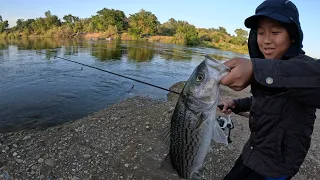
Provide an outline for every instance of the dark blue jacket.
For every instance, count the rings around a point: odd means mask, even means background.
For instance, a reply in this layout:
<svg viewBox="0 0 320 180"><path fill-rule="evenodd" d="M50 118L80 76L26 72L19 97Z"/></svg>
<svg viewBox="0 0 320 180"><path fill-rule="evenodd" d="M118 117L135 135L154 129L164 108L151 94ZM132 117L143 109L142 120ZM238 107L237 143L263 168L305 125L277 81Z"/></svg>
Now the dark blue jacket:
<svg viewBox="0 0 320 180"><path fill-rule="evenodd" d="M303 34L300 25L298 15L292 14L288 11L283 12L288 1L280 0L267 0L258 7L256 11L256 15L247 19L246 22L247 27L251 25L261 13L265 16L272 18L277 18L276 13L283 15L282 20L286 17L295 25L299 33L298 38L300 39L294 43L285 55L282 60L272 60L264 58L257 45L257 35L253 26L249 36L249 53L253 64L254 80L251 85L252 97L234 100L236 109L243 112L250 111L249 123L251 134L249 139L243 149L242 155L244 164L258 173L266 177L271 177L294 176L298 171L305 158L309 148L314 125L316 108L320 108L320 61L309 57L305 55L302 49ZM272 13L272 17L267 15ZM271 3L280 3L275 5Z"/></svg>

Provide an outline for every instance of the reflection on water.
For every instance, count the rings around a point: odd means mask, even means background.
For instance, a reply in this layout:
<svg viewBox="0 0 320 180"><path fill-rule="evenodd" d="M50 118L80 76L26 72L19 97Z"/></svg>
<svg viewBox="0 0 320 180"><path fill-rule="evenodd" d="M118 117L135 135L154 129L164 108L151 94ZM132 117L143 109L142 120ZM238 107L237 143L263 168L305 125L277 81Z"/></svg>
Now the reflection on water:
<svg viewBox="0 0 320 180"><path fill-rule="evenodd" d="M120 77L56 58L61 57L110 71L166 88L179 81L187 80L194 68L203 60L205 53L218 59L226 59L241 55L209 48L195 48L165 44L136 41L98 41L79 39L62 39L38 38L34 39L6 40L0 41L0 114L0 132L13 131L29 128L40 128L75 120L132 96L149 96L155 98L165 99L167 92ZM41 49L41 53L35 53Z"/></svg>
<svg viewBox="0 0 320 180"><path fill-rule="evenodd" d="M108 42L104 41L98 41L97 43L93 44L92 43L91 49L92 47L91 54L92 56L96 57L100 60L102 61L113 60L117 60L121 59L122 54L126 53L124 51L125 49L121 47L119 42L115 41Z"/></svg>

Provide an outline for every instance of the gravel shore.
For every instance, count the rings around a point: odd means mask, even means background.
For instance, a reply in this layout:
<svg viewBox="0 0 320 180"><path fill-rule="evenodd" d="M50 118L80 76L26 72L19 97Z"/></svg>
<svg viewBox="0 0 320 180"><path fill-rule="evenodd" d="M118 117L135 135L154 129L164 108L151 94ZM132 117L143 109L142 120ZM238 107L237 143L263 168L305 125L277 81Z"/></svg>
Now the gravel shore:
<svg viewBox="0 0 320 180"><path fill-rule="evenodd" d="M44 130L26 130L18 132L4 133L0 134L0 179L8 180L15 179L57 179L61 180L66 179L76 180L81 179L179 179L176 175L160 170L159 167L168 151L160 138L162 132L166 124L168 124L178 96L170 93L167 100L157 100L144 97L134 97L108 107L87 117L68 123L48 128ZM205 161L205 168L203 172L203 179L220 180L230 169L241 152L243 146L249 135L248 119L238 115L231 115L236 128L232 132L232 143L227 146L213 143ZM320 167L320 125L319 118L317 118L310 150L298 174L292 179L297 180L314 180L319 179ZM229 99L248 96L250 94L248 89L241 92L235 92L225 87L221 87L221 99ZM182 82L171 88L175 90L181 90Z"/></svg>

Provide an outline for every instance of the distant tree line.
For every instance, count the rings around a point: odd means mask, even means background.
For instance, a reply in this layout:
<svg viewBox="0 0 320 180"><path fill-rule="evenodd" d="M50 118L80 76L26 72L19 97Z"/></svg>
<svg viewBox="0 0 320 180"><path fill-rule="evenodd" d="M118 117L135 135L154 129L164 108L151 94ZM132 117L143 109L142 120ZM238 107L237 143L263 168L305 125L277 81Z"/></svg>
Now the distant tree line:
<svg viewBox="0 0 320 180"><path fill-rule="evenodd" d="M235 35L230 35L224 27L212 28L197 28L188 22L171 18L166 22L161 24L153 13L142 9L138 13L131 14L127 18L123 11L119 10L103 8L94 15L89 18L80 18L70 14L63 16L62 20L48 11L43 14L46 16L33 19L18 19L16 22L16 26L9 28L8 21L3 21L0 15L0 38L11 38L36 36L47 37L71 37L89 33L101 33L103 37L121 38L128 37L132 39L147 38L154 36L153 41L165 41L170 43L188 45L201 45L210 46L221 49L232 50L247 52L247 42L248 32L242 29L235 29Z"/></svg>

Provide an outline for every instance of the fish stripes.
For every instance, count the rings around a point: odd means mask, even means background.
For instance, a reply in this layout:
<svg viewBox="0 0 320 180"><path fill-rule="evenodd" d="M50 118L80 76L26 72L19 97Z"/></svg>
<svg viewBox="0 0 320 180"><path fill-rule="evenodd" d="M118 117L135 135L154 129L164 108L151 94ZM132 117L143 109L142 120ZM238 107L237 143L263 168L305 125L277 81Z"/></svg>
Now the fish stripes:
<svg viewBox="0 0 320 180"><path fill-rule="evenodd" d="M223 76L227 73L229 69L221 63L207 56L206 56L205 60L199 64L192 74L181 92L171 119L170 130L170 145L168 157L171 158L165 158L165 164L170 164L173 169L181 178L188 179L197 174L203 165L205 157L210 146L212 138L221 142L227 142L226 136L220 134L224 134L220 127L217 123L215 115L216 111L219 92L219 85L218 83ZM221 132L223 133L214 133L215 131ZM218 134L218 137L214 137L214 135Z"/></svg>

